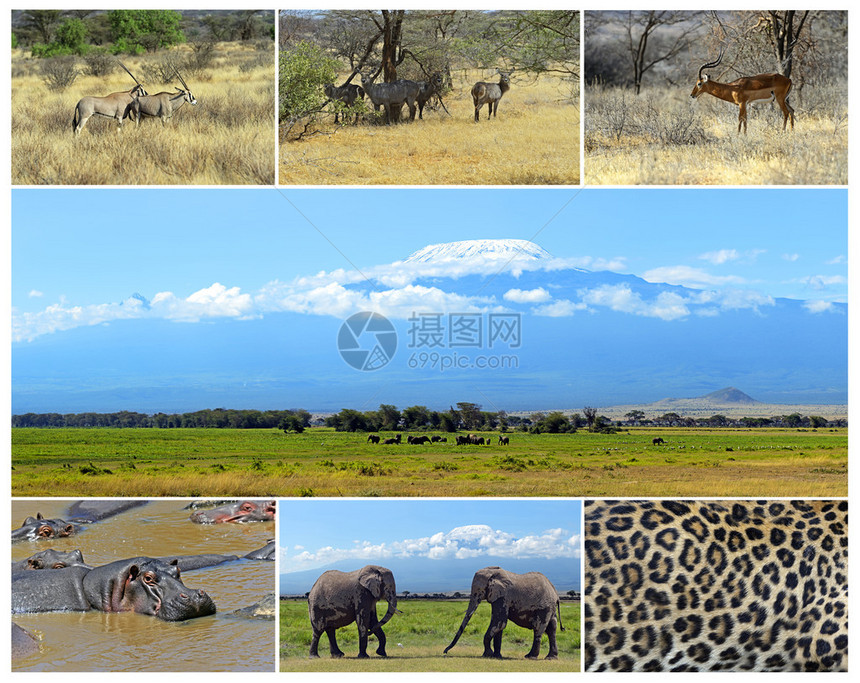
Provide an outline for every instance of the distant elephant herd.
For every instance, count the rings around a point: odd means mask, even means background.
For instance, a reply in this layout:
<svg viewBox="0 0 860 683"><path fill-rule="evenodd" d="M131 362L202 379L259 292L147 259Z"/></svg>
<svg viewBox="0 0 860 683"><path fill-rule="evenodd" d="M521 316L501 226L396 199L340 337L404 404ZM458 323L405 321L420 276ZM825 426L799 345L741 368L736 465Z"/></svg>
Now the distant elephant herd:
<svg viewBox="0 0 860 683"><path fill-rule="evenodd" d="M482 437L475 434L469 434L467 435L458 435L455 441L456 445L491 445L492 441L492 437ZM424 435L420 436L407 436L406 443L412 445L420 445L436 443L448 443L448 438L435 435L430 437ZM383 439L378 434L370 434L367 438L368 443L388 445L402 444L402 434L398 434L394 437ZM498 435L497 445L510 445L510 438L505 435Z"/></svg>
<svg viewBox="0 0 860 683"><path fill-rule="evenodd" d="M331 658L344 656L336 642L336 630L356 622L359 638L359 658L367 658L368 637L373 635L378 639L377 656L386 657L386 636L381 628L398 612L395 581L392 571L381 566L367 565L361 569L350 572L331 570L325 572L317 579L308 596L308 609L313 634L309 653L312 658L318 657L318 644L323 632L328 636ZM532 646L525 658L538 659L544 632L550 645L546 659L558 659L557 630L564 631L561 621L559 596L550 581L540 572L517 574L498 567L487 567L476 572L473 578L467 611L452 641L444 650L444 655L455 646L481 601L486 600L493 607L490 624L483 638L483 657L501 659L502 635L508 620L519 626L532 630L534 635ZM385 600L389 606L381 620L377 618L376 605L379 600Z"/></svg>

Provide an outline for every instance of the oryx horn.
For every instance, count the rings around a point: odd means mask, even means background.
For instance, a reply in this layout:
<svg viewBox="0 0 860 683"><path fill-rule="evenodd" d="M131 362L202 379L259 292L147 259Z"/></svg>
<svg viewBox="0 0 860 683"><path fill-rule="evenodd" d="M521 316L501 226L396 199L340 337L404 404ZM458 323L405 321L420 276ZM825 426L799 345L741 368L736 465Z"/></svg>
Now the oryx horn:
<svg viewBox="0 0 860 683"><path fill-rule="evenodd" d="M124 70L130 75L137 85L142 85L130 71L121 61L117 60L117 61Z"/></svg>
<svg viewBox="0 0 860 683"><path fill-rule="evenodd" d="M190 92L190 90L179 72L178 69L175 69L175 73L185 89L185 90Z"/></svg>

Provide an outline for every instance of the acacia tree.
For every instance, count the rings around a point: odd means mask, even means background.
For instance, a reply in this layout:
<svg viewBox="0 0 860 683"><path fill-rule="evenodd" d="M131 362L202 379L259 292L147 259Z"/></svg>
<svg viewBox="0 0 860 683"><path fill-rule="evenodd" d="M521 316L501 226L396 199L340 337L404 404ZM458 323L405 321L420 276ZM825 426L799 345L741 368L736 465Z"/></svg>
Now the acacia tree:
<svg viewBox="0 0 860 683"><path fill-rule="evenodd" d="M626 38L626 46L633 72L633 84L636 94L640 93L643 78L646 73L662 62L670 61L689 48L699 32L698 12L678 11L627 11L624 23Z"/></svg>

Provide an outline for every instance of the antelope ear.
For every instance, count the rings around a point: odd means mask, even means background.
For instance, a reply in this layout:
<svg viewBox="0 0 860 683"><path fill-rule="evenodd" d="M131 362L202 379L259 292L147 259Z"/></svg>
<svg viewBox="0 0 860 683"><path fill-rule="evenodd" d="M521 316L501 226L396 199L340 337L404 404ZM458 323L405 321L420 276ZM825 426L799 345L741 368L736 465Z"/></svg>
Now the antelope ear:
<svg viewBox="0 0 860 683"><path fill-rule="evenodd" d="M708 82L709 78L709 75L707 74L706 73L703 77L702 82Z"/></svg>

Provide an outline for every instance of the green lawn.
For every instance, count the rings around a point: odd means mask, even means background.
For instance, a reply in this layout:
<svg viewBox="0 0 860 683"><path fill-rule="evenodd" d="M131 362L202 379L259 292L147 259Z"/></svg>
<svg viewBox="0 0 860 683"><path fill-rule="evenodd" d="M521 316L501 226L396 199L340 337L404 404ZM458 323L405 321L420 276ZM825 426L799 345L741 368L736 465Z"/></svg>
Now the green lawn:
<svg viewBox="0 0 860 683"><path fill-rule="evenodd" d="M495 444L498 434L487 434L493 442L490 446L456 446L448 433L449 443L415 446L404 444L388 446L367 443L365 433L339 433L320 427L288 435L276 430L186 429L40 429L18 428L12 430L12 495L17 496L201 496L205 495L348 496L791 496L823 497L847 495L847 429L827 430L753 429L673 429L635 428L613 435L581 433L560 435L511 433L509 447ZM651 444L658 434L667 442L661 446Z"/></svg>
<svg viewBox="0 0 860 683"><path fill-rule="evenodd" d="M354 624L337 630L338 645L345 654L343 659L331 659L328 653L329 643L325 635L320 639L319 659L308 659L311 636L306 600L285 600L280 602L280 671L473 671L490 672L501 671L568 672L580 670L580 602L561 602L561 617L565 631L557 633L558 661L543 660L549 648L545 635L542 644L541 659L534 661L523 658L532 645L533 633L509 622L504 632L502 644L502 660L485 659L481 657L483 651L482 638L489 624L490 606L482 603L454 648L446 656L442 651L450 643L462 620L468 600L401 600L397 606L403 613L393 617L384 628L387 639L387 659L375 655L377 640L371 637L368 648L369 659L357 660L358 646L357 629ZM377 611L382 614L386 605L382 602Z"/></svg>

